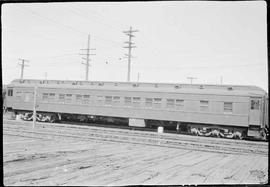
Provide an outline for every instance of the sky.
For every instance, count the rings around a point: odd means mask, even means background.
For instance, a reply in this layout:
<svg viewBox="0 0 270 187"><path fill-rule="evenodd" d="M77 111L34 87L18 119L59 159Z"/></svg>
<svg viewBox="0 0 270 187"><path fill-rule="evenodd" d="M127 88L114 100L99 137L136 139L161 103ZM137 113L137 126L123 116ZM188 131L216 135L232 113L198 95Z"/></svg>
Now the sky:
<svg viewBox="0 0 270 187"><path fill-rule="evenodd" d="M90 55L89 80L98 81L127 81L128 58L124 58L128 51L124 42L128 41L128 36L122 32L130 29L137 30L132 38L135 47L131 51L132 55L131 64L131 81L177 83L192 83L187 77L194 77L193 84L219 84L254 85L268 90L267 36L266 3L262 1L181 1L163 1L161 2L79 2L51 3L8 3L2 5L2 76L3 84L8 84L14 79L20 78L21 68L19 59L26 59L29 66L24 68L24 78L29 79L85 80L86 62L79 53L85 53L82 49L86 49L88 34L90 34L90 48L96 48L90 52L96 55Z"/></svg>

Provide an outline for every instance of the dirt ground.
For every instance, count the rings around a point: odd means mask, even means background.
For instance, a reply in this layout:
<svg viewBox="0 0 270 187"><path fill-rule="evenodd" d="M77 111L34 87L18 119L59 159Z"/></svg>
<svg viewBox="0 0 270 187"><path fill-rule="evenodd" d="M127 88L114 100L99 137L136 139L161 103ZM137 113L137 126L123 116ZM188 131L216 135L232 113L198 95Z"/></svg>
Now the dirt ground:
<svg viewBox="0 0 270 187"><path fill-rule="evenodd" d="M173 185L180 184L264 184L268 182L268 155L250 154L243 155L239 154L230 154L209 152L153 146L148 145L114 142L91 139L86 139L63 137L55 137L53 138L21 135L13 131L9 131L5 129L6 124L4 124L3 137L4 184L9 186L12 185L20 186L35 185L88 185L109 186L129 185L168 184Z"/></svg>

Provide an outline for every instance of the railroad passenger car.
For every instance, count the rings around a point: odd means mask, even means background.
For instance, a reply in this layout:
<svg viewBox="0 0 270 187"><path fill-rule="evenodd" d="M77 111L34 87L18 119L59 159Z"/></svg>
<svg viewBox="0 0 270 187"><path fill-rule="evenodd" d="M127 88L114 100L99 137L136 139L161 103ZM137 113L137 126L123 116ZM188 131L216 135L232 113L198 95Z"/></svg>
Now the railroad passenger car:
<svg viewBox="0 0 270 187"><path fill-rule="evenodd" d="M209 135L233 138L253 137L256 138L266 137L268 126L268 94L262 89L255 86L223 85L172 84L164 83L113 82L85 81L40 80L39 80L18 79L11 82L7 87L7 97L6 106L8 110L23 114L33 110L34 92L36 86L37 94L37 113L45 114L54 120L61 120L61 116L84 116L80 119L113 119L126 119L130 126L157 126L172 127L182 132L192 133L198 135Z"/></svg>

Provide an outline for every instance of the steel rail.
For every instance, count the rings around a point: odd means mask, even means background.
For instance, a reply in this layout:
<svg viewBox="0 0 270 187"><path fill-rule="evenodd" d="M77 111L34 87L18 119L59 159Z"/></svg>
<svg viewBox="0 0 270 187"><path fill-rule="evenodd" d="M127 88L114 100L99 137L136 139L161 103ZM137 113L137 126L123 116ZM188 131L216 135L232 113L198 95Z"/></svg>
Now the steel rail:
<svg viewBox="0 0 270 187"><path fill-rule="evenodd" d="M95 139L97 140L117 142L130 143L168 147L196 150L201 151L229 153L244 154L261 154L265 155L268 154L268 149L266 144L253 144L253 142L244 146L232 141L231 140L232 144L228 145L223 145L222 143L197 141L191 141L179 139L179 137L173 139L172 137L168 138L163 136L165 134L149 133L142 133L134 131L122 130L118 130L114 129L113 131L106 130L103 128L86 128L88 127L81 128L77 126L73 126L71 131L70 126L66 126L61 124L61 126L48 124L44 123L37 125L35 129L30 128L30 126L25 123L18 123L14 121L15 125L13 122L6 124L5 123L3 128L4 132L17 133L17 135L21 135L40 138L40 137L52 139L55 137L62 137L77 138L89 140ZM66 127L68 128L63 128L63 126Z"/></svg>

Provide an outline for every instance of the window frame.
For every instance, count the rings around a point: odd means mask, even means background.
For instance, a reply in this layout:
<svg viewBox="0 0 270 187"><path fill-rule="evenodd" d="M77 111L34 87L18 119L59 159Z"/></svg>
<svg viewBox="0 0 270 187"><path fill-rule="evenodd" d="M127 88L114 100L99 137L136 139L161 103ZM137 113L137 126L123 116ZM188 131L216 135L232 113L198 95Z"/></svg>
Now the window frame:
<svg viewBox="0 0 270 187"><path fill-rule="evenodd" d="M200 112L209 112L209 101L207 100L200 100ZM203 103L204 101L204 105Z"/></svg>
<svg viewBox="0 0 270 187"><path fill-rule="evenodd" d="M72 99L73 95L71 94L65 94L65 103L67 104L71 104L72 103Z"/></svg>
<svg viewBox="0 0 270 187"><path fill-rule="evenodd" d="M175 107L175 99L167 98L166 101L166 108L169 109L174 109ZM172 101L172 102L171 103L171 101Z"/></svg>
<svg viewBox="0 0 270 187"><path fill-rule="evenodd" d="M82 104L87 105L90 103L90 95L82 95Z"/></svg>
<svg viewBox="0 0 270 187"><path fill-rule="evenodd" d="M76 94L76 99L75 100L76 104L82 104L83 96L80 94Z"/></svg>
<svg viewBox="0 0 270 187"><path fill-rule="evenodd" d="M133 97L132 98L132 106L135 107L140 107L141 99L141 97L135 97L137 96Z"/></svg>
<svg viewBox="0 0 270 187"><path fill-rule="evenodd" d="M67 94L62 94L61 92L58 96L58 101L62 103L65 103L65 95Z"/></svg>
<svg viewBox="0 0 270 187"><path fill-rule="evenodd" d="M185 100L183 99L175 99L175 108L176 110L183 111L184 109L185 104Z"/></svg>
<svg viewBox="0 0 270 187"><path fill-rule="evenodd" d="M7 96L12 97L13 95L13 89L12 88L8 88L8 92Z"/></svg>
<svg viewBox="0 0 270 187"><path fill-rule="evenodd" d="M113 96L112 99L112 105L117 106L121 105L120 104L121 98L120 96Z"/></svg>
<svg viewBox="0 0 270 187"><path fill-rule="evenodd" d="M48 102L54 102L56 98L56 94L54 93L48 93Z"/></svg>
<svg viewBox="0 0 270 187"><path fill-rule="evenodd" d="M99 106L104 104L105 98L103 95L96 95L96 102L95 100L96 105L100 105Z"/></svg>
<svg viewBox="0 0 270 187"><path fill-rule="evenodd" d="M233 113L233 102L223 102L223 112L226 113L230 114ZM230 104L231 106L232 107L228 106L225 106L227 103L227 105Z"/></svg>
<svg viewBox="0 0 270 187"><path fill-rule="evenodd" d="M124 97L124 106L127 107L131 107L132 105L132 97Z"/></svg>
<svg viewBox="0 0 270 187"><path fill-rule="evenodd" d="M45 102L43 101L48 102L49 100L49 93L42 93L42 101ZM46 96L46 97L45 98L45 96Z"/></svg>
<svg viewBox="0 0 270 187"><path fill-rule="evenodd" d="M105 96L105 100L104 101L105 105L107 105L111 106L112 105L112 101L113 99L112 98L114 97L110 96Z"/></svg>
<svg viewBox="0 0 270 187"><path fill-rule="evenodd" d="M161 108L162 106L162 98L154 98L153 101L153 107L156 108Z"/></svg>
<svg viewBox="0 0 270 187"><path fill-rule="evenodd" d="M148 108L152 108L153 106L153 98L145 98L145 107Z"/></svg>
<svg viewBox="0 0 270 187"><path fill-rule="evenodd" d="M261 99L257 98L251 98L250 103L250 110L261 110Z"/></svg>

